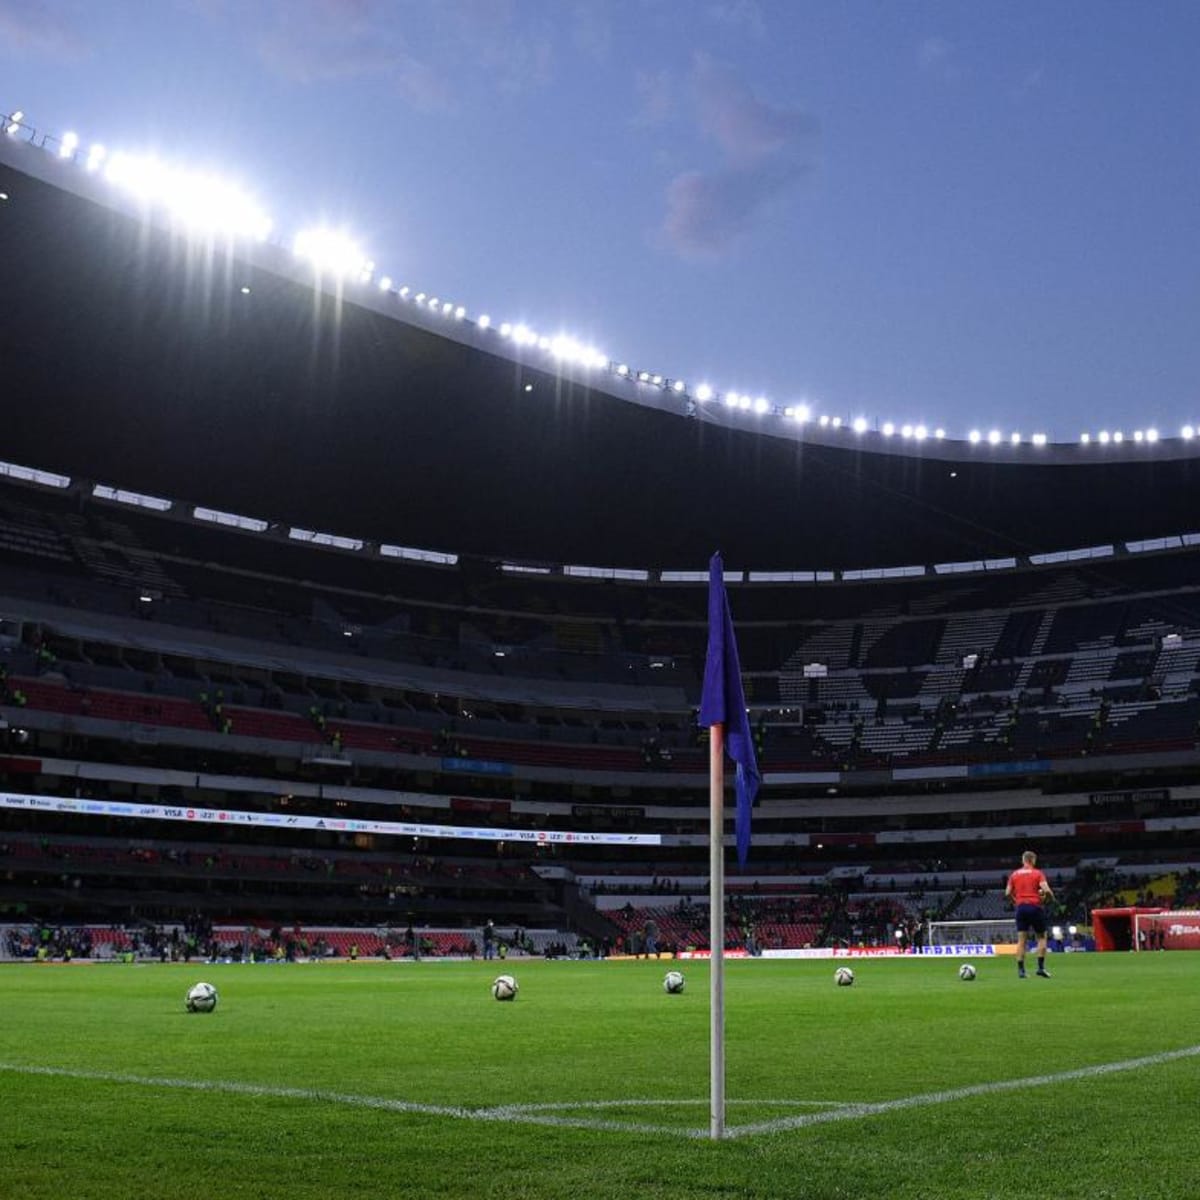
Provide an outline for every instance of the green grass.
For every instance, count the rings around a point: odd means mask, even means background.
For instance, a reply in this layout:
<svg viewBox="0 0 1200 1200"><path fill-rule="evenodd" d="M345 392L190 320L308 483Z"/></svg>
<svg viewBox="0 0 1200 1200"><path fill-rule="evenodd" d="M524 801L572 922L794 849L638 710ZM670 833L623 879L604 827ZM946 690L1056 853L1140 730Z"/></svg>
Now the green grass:
<svg viewBox="0 0 1200 1200"><path fill-rule="evenodd" d="M605 1129L476 1120L353 1105L331 1097L252 1094L0 1070L0 1198L167 1198L486 1197L587 1200L594 1197L995 1198L1022 1196L1193 1200L1200 1195L1200 1056L1134 1070L979 1095L714 1143L680 1136L707 1123L708 1057L707 971L687 963L688 991L671 998L660 989L667 963L514 963L506 964L522 984L518 1001L499 1005L487 994L495 964L327 964L279 966L0 966L0 1063L180 1081L212 1081L467 1108L546 1104L557 1118L616 1123ZM819 1111L794 1102L873 1103L1011 1079L1073 1070L1200 1045L1200 954L1058 956L1052 980L1017 980L1011 960L981 961L978 981L959 983L954 960L860 962L854 988L836 989L830 962L730 962L727 967L727 1091L730 1127ZM183 992L201 977L219 987L221 1004L210 1017L184 1013ZM672 1104L584 1107L598 1101L676 1101Z"/></svg>

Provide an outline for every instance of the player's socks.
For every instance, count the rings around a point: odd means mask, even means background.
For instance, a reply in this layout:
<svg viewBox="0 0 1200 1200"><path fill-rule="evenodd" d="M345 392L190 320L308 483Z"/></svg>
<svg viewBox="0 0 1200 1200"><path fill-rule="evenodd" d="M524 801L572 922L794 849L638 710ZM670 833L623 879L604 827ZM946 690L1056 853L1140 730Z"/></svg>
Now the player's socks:
<svg viewBox="0 0 1200 1200"><path fill-rule="evenodd" d="M1038 965L1036 973L1039 976L1049 978L1050 974L1045 968L1044 959L1039 957L1038 961Z"/></svg>
<svg viewBox="0 0 1200 1200"><path fill-rule="evenodd" d="M1023 963L1018 963L1018 978L1026 978L1026 971L1025 967Z"/></svg>

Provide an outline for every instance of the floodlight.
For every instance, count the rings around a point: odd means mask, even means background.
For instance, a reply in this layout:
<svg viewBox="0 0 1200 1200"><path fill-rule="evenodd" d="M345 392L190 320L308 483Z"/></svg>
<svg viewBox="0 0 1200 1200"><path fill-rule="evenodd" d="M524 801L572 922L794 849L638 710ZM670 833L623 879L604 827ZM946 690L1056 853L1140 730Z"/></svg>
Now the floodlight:
<svg viewBox="0 0 1200 1200"><path fill-rule="evenodd" d="M384 276L380 278L378 285L380 290L386 292L390 290L392 286L392 279L388 276Z"/></svg>
<svg viewBox="0 0 1200 1200"><path fill-rule="evenodd" d="M836 416L831 419L831 424L833 428L837 429L841 428L842 424L842 418Z"/></svg>
<svg viewBox="0 0 1200 1200"><path fill-rule="evenodd" d="M981 434L979 430L971 430L968 436L969 442L974 445L978 444L981 440Z"/></svg>
<svg viewBox="0 0 1200 1200"><path fill-rule="evenodd" d="M1156 428L1151 428L1146 431L1146 441L1149 443L1155 443L1159 440L1159 435Z"/></svg>
<svg viewBox="0 0 1200 1200"><path fill-rule="evenodd" d="M637 374L637 379L639 382L648 383L650 380L650 374L645 371L639 371Z"/></svg>
<svg viewBox="0 0 1200 1200"><path fill-rule="evenodd" d="M71 158L77 150L79 142L79 138L77 134L73 132L66 132L63 137L59 149L59 156L62 158Z"/></svg>
<svg viewBox="0 0 1200 1200"><path fill-rule="evenodd" d="M819 425L824 428L829 426L830 420L829 416L823 413L818 420Z"/></svg>
<svg viewBox="0 0 1200 1200"><path fill-rule="evenodd" d="M430 309L436 312L440 305L440 299L435 296L429 298L429 305Z"/></svg>
<svg viewBox="0 0 1200 1200"><path fill-rule="evenodd" d="M1032 435L1031 441L1034 446L1042 447L1046 445L1047 441L1047 434L1038 432Z"/></svg>
<svg viewBox="0 0 1200 1200"><path fill-rule="evenodd" d="M545 336L542 336L535 339L539 349L545 351L549 351L551 347L551 339Z"/></svg>
<svg viewBox="0 0 1200 1200"><path fill-rule="evenodd" d="M319 274L328 273L338 277L362 272L366 267L368 261L358 245L346 233L325 228L317 228L303 231L296 236L293 247L296 256L308 260Z"/></svg>
<svg viewBox="0 0 1200 1200"><path fill-rule="evenodd" d="M769 405L766 399L760 396L754 403L754 412L759 415L765 414L769 409Z"/></svg>
<svg viewBox="0 0 1200 1200"><path fill-rule="evenodd" d="M713 390L709 384L702 384L696 389L695 398L701 402L707 402L713 398Z"/></svg>
<svg viewBox="0 0 1200 1200"><path fill-rule="evenodd" d="M87 170L94 171L98 169L107 156L106 148L100 144L93 144L89 150L86 165Z"/></svg>
<svg viewBox="0 0 1200 1200"><path fill-rule="evenodd" d="M1090 434L1085 432L1086 433L1081 434L1080 440L1081 444L1085 445L1089 444L1091 439Z"/></svg>
<svg viewBox="0 0 1200 1200"><path fill-rule="evenodd" d="M1116 431L1113 435L1113 441L1118 444L1122 443L1124 439L1124 434L1120 431Z"/></svg>
<svg viewBox="0 0 1200 1200"><path fill-rule="evenodd" d="M907 439L911 439L913 432L913 426L909 423L905 423L900 430L902 438Z"/></svg>
<svg viewBox="0 0 1200 1200"><path fill-rule="evenodd" d="M891 437L895 431L895 425L889 421L882 424L881 431L884 437Z"/></svg>
<svg viewBox="0 0 1200 1200"><path fill-rule="evenodd" d="M793 411L794 419L799 423L803 423L809 420L811 416L810 407L806 404L796 405Z"/></svg>
<svg viewBox="0 0 1200 1200"><path fill-rule="evenodd" d="M1010 439L1012 446L1017 446L1021 444L1021 436L1019 432L1012 432Z"/></svg>
<svg viewBox="0 0 1200 1200"><path fill-rule="evenodd" d="M752 403L751 398L747 395L741 395L738 400L738 407L742 410L750 410Z"/></svg>
<svg viewBox="0 0 1200 1200"><path fill-rule="evenodd" d="M479 329L488 329L491 324L491 317L487 314L483 314L477 319L476 324Z"/></svg>
<svg viewBox="0 0 1200 1200"><path fill-rule="evenodd" d="M651 383L656 386L661 386L664 382L662 374L654 374L651 378Z"/></svg>
<svg viewBox="0 0 1200 1200"><path fill-rule="evenodd" d="M914 436L917 441L922 441L926 439L928 431L924 425L918 424L913 431Z"/></svg>
<svg viewBox="0 0 1200 1200"><path fill-rule="evenodd" d="M626 377L630 374L630 369L628 365L624 363L619 363L616 369L617 376Z"/></svg>
<svg viewBox="0 0 1200 1200"><path fill-rule="evenodd" d="M1141 430L1136 430L1133 435L1133 438L1136 443L1142 443L1144 439L1144 432Z"/></svg>
<svg viewBox="0 0 1200 1200"><path fill-rule="evenodd" d="M1098 439L1101 444L1108 444L1110 440L1110 436L1109 431L1105 430L1100 432Z"/></svg>
<svg viewBox="0 0 1200 1200"><path fill-rule="evenodd" d="M466 317L466 311L465 307L460 305L456 307L453 314L456 320L460 320Z"/></svg>
<svg viewBox="0 0 1200 1200"><path fill-rule="evenodd" d="M868 428L868 423L865 418L860 416L855 419L852 426L855 433L860 434L865 433Z"/></svg>
<svg viewBox="0 0 1200 1200"><path fill-rule="evenodd" d="M251 294L251 288L247 285L242 285L239 290L242 295L247 295Z"/></svg>
<svg viewBox="0 0 1200 1200"><path fill-rule="evenodd" d="M410 294L411 290L409 286L405 285L399 289L398 294L402 299L407 299Z"/></svg>
<svg viewBox="0 0 1200 1200"><path fill-rule="evenodd" d="M15 134L19 131L21 122L24 117L23 110L18 110L11 114L10 123L6 128L6 132L11 135Z"/></svg>
<svg viewBox="0 0 1200 1200"><path fill-rule="evenodd" d="M507 338L512 335L512 326L507 322L503 322L499 328L499 332L502 337Z"/></svg>
<svg viewBox="0 0 1200 1200"><path fill-rule="evenodd" d="M945 439L946 435L945 429L940 427L935 430L934 435L936 439L941 440Z"/></svg>
<svg viewBox="0 0 1200 1200"><path fill-rule="evenodd" d="M1184 425L1181 430L1181 435L1184 440L1191 440L1195 435L1195 431L1192 425Z"/></svg>
<svg viewBox="0 0 1200 1200"><path fill-rule="evenodd" d="M685 381L676 378L671 385L673 391L677 393L683 393L686 389Z"/></svg>
<svg viewBox="0 0 1200 1200"><path fill-rule="evenodd" d="M738 407L740 396L735 392L731 391L726 393L725 398L725 403L727 407L734 408Z"/></svg>
<svg viewBox="0 0 1200 1200"><path fill-rule="evenodd" d="M992 429L994 430L989 431L987 440L990 445L997 445L1001 440L1001 436L1000 431Z"/></svg>
<svg viewBox="0 0 1200 1200"><path fill-rule="evenodd" d="M442 310L443 314L449 314L453 312L455 307L452 301L445 301L442 306Z"/></svg>

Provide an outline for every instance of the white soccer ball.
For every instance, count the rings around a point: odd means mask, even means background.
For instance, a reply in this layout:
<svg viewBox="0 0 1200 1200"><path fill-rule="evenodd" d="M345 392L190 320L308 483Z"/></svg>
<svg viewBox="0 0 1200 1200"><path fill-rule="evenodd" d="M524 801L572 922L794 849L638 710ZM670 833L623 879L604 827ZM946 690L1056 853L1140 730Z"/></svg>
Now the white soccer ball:
<svg viewBox="0 0 1200 1200"><path fill-rule="evenodd" d="M684 990L685 984L685 979L683 973L677 970L671 970L666 973L663 982L664 990L669 994L679 994Z"/></svg>
<svg viewBox="0 0 1200 1200"><path fill-rule="evenodd" d="M491 985L491 991L494 998L499 1001L510 1001L515 1000L519 989L515 978L510 975L504 974L497 977Z"/></svg>
<svg viewBox="0 0 1200 1200"><path fill-rule="evenodd" d="M834 979L838 987L851 986L854 982L855 976L853 970L847 966L840 966L835 970Z"/></svg>
<svg viewBox="0 0 1200 1200"><path fill-rule="evenodd" d="M963 963L959 968L958 974L960 979L964 981L973 981L976 977L977 972L975 967L969 963Z"/></svg>
<svg viewBox="0 0 1200 1200"><path fill-rule="evenodd" d="M208 1013L214 1010L218 1001L218 994L216 989L212 984L205 982L198 982L189 989L186 996L186 1008L188 1012Z"/></svg>

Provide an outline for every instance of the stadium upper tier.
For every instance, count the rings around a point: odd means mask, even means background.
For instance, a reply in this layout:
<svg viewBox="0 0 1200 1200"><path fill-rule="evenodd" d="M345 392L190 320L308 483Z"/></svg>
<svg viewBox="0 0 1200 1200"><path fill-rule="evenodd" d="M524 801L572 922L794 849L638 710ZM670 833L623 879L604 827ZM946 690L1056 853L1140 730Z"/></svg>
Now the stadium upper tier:
<svg viewBox="0 0 1200 1200"><path fill-rule="evenodd" d="M716 547L731 565L766 571L839 570L999 559L1181 534L1200 527L1200 477L1194 441L1181 438L1050 446L924 441L757 418L753 411L701 403L687 392L579 365L473 324L407 304L372 283L318 284L289 253L270 243L201 243L139 211L95 174L15 137L0 137L0 237L9 304L0 331L8 420L4 457L56 472L355 538L513 560L646 569L702 569Z"/></svg>

